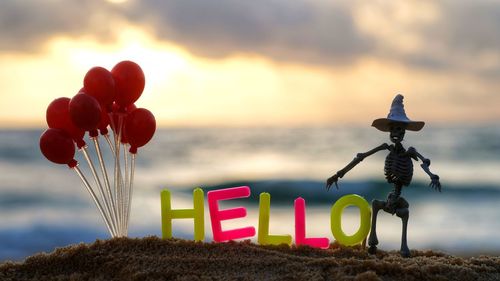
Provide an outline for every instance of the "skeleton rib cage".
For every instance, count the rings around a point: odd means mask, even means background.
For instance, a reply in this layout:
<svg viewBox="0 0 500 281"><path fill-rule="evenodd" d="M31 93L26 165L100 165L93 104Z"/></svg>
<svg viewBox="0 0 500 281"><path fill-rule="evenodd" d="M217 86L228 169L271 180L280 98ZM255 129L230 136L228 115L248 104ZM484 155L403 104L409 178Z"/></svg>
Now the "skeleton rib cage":
<svg viewBox="0 0 500 281"><path fill-rule="evenodd" d="M389 183L393 183L397 185L408 186L412 180L413 172L413 164L411 158L402 146L398 147L391 146L390 151L385 160L385 164L384 168L385 176L388 182Z"/></svg>

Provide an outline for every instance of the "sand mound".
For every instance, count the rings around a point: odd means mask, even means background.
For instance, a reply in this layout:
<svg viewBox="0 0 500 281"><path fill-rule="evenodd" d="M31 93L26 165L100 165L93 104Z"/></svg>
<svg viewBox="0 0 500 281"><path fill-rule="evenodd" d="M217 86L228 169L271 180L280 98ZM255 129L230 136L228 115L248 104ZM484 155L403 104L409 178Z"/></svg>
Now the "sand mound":
<svg viewBox="0 0 500 281"><path fill-rule="evenodd" d="M132 239L122 238L96 242L89 245L83 244L57 249L53 253L36 255L28 258L22 263L5 263L0 266L0 280L7 280L235 280L416 280L500 280L500 257L483 256L466 259L428 251L412 251L413 258L402 259L397 252L387 252L381 251L374 257L359 249L339 247L333 244L329 250L320 250L307 247L290 248L286 246L261 246L248 242L212 243L197 243L176 239L164 240L154 237L140 239Z"/></svg>

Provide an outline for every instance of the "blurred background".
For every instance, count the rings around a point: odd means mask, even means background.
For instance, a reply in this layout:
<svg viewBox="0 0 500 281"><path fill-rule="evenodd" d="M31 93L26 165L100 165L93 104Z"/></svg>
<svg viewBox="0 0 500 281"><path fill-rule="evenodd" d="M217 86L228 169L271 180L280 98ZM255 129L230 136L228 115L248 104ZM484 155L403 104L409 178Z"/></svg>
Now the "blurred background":
<svg viewBox="0 0 500 281"><path fill-rule="evenodd" d="M409 248L440 250L457 255L500 254L500 172L500 33L500 3L496 1L372 1L278 0L231 1L227 0L140 1L68 0L4 0L0 5L0 260L20 260L36 252L51 251L56 247L108 238L104 224L77 176L65 166L50 163L39 153L38 140L45 127L45 109L57 97L73 97L82 86L84 74L95 65L110 69L120 60L134 60L144 69L147 87L136 105L147 108L155 114L159 128L153 140L139 151L130 229L130 237L161 235L159 192L166 187L173 192L173 207L191 207L191 189L199 186L206 189L247 185L252 189L252 197L222 206L242 205L249 209L248 218L225 223L224 227L247 225L257 226L258 193L271 192L271 233L294 233L293 200L298 196L305 197L307 206L307 231L310 236L325 236L332 240L329 223L330 206L343 194L356 193L368 199L384 199L392 188L383 181L384 151L362 162L340 181L340 190L325 191L323 181L352 160L356 153L367 151L389 140L387 135L369 126L373 120L387 115L392 100L396 93L404 93L406 113L411 119L427 121L422 132L407 132L404 145L413 146L432 161L431 170L442 178L443 193L428 188L429 179L416 162L413 184L403 190L403 196L410 202ZM399 249L402 222L396 216L380 213L378 227L380 247L388 250ZM353 233L359 224L358 211L349 207L342 218L346 233ZM174 222L174 236L192 238L192 221ZM207 242L212 240L208 216L206 222ZM84 162L81 168L91 177Z"/></svg>

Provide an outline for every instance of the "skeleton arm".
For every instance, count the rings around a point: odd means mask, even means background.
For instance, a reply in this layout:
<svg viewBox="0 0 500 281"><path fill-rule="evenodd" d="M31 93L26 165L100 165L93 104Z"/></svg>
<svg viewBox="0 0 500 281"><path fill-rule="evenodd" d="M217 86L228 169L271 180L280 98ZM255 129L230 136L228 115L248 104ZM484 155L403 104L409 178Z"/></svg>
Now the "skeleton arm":
<svg viewBox="0 0 500 281"><path fill-rule="evenodd" d="M346 166L331 177L327 179L326 185L326 189L329 190L334 182L336 187L338 190L338 186L337 182L339 178L341 178L349 171L362 161L367 157L372 155L376 153L377 152L384 150L389 149L390 146L386 143L383 144L367 152L363 153L358 153L354 159Z"/></svg>
<svg viewBox="0 0 500 281"><path fill-rule="evenodd" d="M431 184L430 182L429 186L441 192L441 186L438 175L432 173L429 168L431 163L430 159L425 158L425 157L418 152L415 148L411 147L408 150L409 155L413 158L417 160L417 158L424 162L420 165L423 170L428 174L431 179Z"/></svg>

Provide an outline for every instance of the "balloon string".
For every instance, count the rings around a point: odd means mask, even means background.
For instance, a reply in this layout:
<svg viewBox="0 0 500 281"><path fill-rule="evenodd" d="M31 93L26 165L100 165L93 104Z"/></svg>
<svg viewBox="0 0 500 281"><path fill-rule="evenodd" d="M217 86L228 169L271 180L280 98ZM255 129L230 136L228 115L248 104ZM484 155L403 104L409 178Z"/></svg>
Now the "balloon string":
<svg viewBox="0 0 500 281"><path fill-rule="evenodd" d="M78 175L92 198L100 213L104 220L108 230L112 236L112 238L116 236L107 217L104 213L102 207L95 194L85 177L82 173L78 166L76 166L72 168Z"/></svg>
<svg viewBox="0 0 500 281"><path fill-rule="evenodd" d="M119 225L121 230L122 222L121 224L123 215L120 211L120 200L122 200L120 191L121 189L119 184L123 184L123 181L119 164L117 165L117 156L119 155L119 151L117 151L116 147L119 146L121 139L121 134L119 137L119 131L121 131L122 124L120 125L115 123L115 120L113 116L113 113L109 113L110 124L113 131L114 141L114 145L110 139L108 134L104 136L106 140L115 159L115 164L114 185L115 203L114 205L117 216L118 225ZM118 122L123 122L122 118L119 114L118 118ZM118 185L117 183L118 179L120 180ZM120 158L118 157L118 162ZM116 173L118 169L118 174ZM119 232L122 233L122 231Z"/></svg>
<svg viewBox="0 0 500 281"><path fill-rule="evenodd" d="M117 152L116 145L118 137L118 134L116 130L115 130L114 135L114 140L115 144L114 149L115 162L114 169L114 188L115 198L114 196L115 201L115 205L117 214L117 218L119 231L119 236L121 236L121 215L119 206L120 195L118 183L118 178L119 168L118 170L119 157L117 157L116 152ZM115 125L115 129L118 128Z"/></svg>
<svg viewBox="0 0 500 281"><path fill-rule="evenodd" d="M107 217L107 218L111 217L111 210L107 199L106 198L104 190L100 180L98 176L94 165L92 160L89 156L87 149L87 147L85 144L80 150L83 154L90 168L95 181L97 186L98 186L98 190L101 197L104 201L105 205L106 208L104 213ZM116 233L116 229L114 224L111 224L114 233Z"/></svg>
<svg viewBox="0 0 500 281"><path fill-rule="evenodd" d="M124 232L125 236L127 236L128 228L127 230L128 222L128 217L126 216L128 207L129 197L130 195L128 186L129 182L128 173L129 175L128 166L128 156L127 145L125 142L123 145L124 166L124 176L125 180L124 187L124 215L125 213L124 220Z"/></svg>
<svg viewBox="0 0 500 281"><path fill-rule="evenodd" d="M123 116L118 114L118 126L115 132L115 175L114 173L115 179L115 188L117 200L118 219L120 236L124 236L123 229L124 214L123 203L123 184L122 186L123 180L121 175L120 158L120 146L123 121Z"/></svg>
<svg viewBox="0 0 500 281"><path fill-rule="evenodd" d="M113 155L114 155L114 147L112 143L108 134L107 134L103 136L107 142Z"/></svg>
<svg viewBox="0 0 500 281"><path fill-rule="evenodd" d="M111 216L111 220L113 224L115 229L115 233L116 233L117 221L117 216L114 204L113 194L112 194L109 180L105 164L103 159L99 142L98 137L92 137L97 154L99 161L102 174L104 179L106 190L106 195L108 196L104 196L104 199L107 206L110 206L110 201L111 203L110 212Z"/></svg>
<svg viewBox="0 0 500 281"><path fill-rule="evenodd" d="M112 113L109 113L110 120L110 124L113 131L114 141L114 145L111 141L109 135L104 136L110 148L115 159L114 181L115 207L117 215L117 219L120 230L120 236L126 235L124 233L125 217L124 200L122 192L124 188L123 177L121 172L120 161L120 148L121 138L123 123L123 115L119 114L118 117L118 124L116 124Z"/></svg>
<svg viewBox="0 0 500 281"><path fill-rule="evenodd" d="M118 189L115 184L114 193L114 199L113 203L114 211L116 215L117 224L118 224L119 218L119 214L118 195ZM116 161L115 147L110 138L109 135L103 135L106 140L108 144L113 156ZM121 178L122 178L120 169L118 169L118 177L122 182ZM115 130L114 132L114 139L115 145L117 138L117 134ZM116 184L116 174L115 176L115 182ZM112 129L113 128L117 128L113 125ZM115 163L115 168L116 166L116 162Z"/></svg>
<svg viewBox="0 0 500 281"><path fill-rule="evenodd" d="M121 204L121 219L122 219L121 223L122 231L122 236L125 236L124 226L125 214L125 210L123 205L125 204L124 197L125 196L124 191L125 187L124 185L123 178L122 174L121 167L119 167L118 172L119 186L119 190L121 190L121 198L120 196Z"/></svg>
<svg viewBox="0 0 500 281"><path fill-rule="evenodd" d="M113 113L111 112L108 113L108 114L110 122L110 125L113 132L114 140L115 145L116 143L117 134L116 129L116 125L114 121ZM115 150L114 144L113 146L110 139L110 138L108 134L107 134L104 136L110 148L110 149L114 156Z"/></svg>
<svg viewBox="0 0 500 281"><path fill-rule="evenodd" d="M134 154L130 153L131 157L130 166L130 178L128 188L128 197L127 214L127 223L126 227L127 233L128 235L128 223L130 219L130 213L132 200L133 188L134 175L135 167L136 154Z"/></svg>

